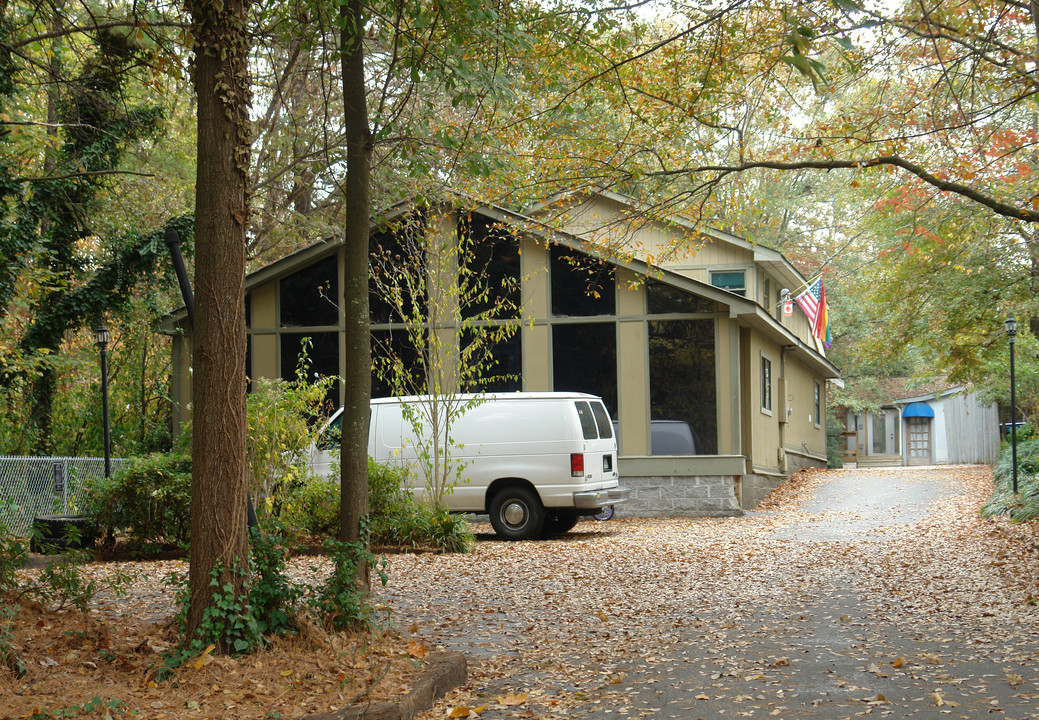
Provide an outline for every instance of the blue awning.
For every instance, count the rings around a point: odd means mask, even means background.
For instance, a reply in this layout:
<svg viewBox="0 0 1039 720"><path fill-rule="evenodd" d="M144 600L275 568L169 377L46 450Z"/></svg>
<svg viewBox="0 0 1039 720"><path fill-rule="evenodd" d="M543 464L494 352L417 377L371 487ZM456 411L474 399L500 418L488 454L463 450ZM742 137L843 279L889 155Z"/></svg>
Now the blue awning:
<svg viewBox="0 0 1039 720"><path fill-rule="evenodd" d="M915 417L926 418L934 418L935 416L933 409L926 402L914 402L906 407L902 414L903 418L911 418Z"/></svg>

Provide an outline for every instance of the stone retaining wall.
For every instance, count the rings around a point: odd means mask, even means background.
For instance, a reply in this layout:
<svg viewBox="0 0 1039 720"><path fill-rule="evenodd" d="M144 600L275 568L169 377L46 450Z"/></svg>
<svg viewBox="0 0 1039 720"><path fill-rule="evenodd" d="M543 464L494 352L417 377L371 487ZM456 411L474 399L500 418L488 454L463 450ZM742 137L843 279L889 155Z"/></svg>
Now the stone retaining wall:
<svg viewBox="0 0 1039 720"><path fill-rule="evenodd" d="M630 501L617 507L617 515L623 517L713 516L734 516L742 514L735 492L735 482L732 476L651 476L647 477L621 477L621 484L631 489Z"/></svg>
<svg viewBox="0 0 1039 720"><path fill-rule="evenodd" d="M748 510L755 508L770 492L780 486L787 479L781 476L747 474L741 478L741 489L743 509Z"/></svg>

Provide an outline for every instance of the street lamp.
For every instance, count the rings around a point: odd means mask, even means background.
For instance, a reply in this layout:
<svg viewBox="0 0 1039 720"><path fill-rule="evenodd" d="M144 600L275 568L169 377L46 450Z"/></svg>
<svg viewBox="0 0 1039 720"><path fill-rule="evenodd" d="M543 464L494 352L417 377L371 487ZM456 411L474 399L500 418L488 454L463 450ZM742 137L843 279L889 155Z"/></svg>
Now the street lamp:
<svg viewBox="0 0 1039 720"><path fill-rule="evenodd" d="M108 393L107 360L107 347L110 341L110 334L102 319L95 331L96 344L100 352L102 395L103 426L104 438L104 473L106 478L111 477L110 449L111 451Z"/></svg>
<svg viewBox="0 0 1039 720"><path fill-rule="evenodd" d="M1015 379L1014 346L1018 324L1013 315L1009 315L1004 324L1009 343L1010 371L1010 388L1011 422L1012 466L1012 479L1013 491L1016 495L1018 491L1017 472L1016 429L1016 412Z"/></svg>

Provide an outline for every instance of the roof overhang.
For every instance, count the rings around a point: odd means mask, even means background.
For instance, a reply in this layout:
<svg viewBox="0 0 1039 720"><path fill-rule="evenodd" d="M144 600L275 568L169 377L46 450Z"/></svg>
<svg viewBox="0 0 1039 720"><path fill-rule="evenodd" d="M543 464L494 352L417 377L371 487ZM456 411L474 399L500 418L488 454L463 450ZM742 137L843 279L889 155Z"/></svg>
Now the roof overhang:
<svg viewBox="0 0 1039 720"><path fill-rule="evenodd" d="M807 279L780 252L753 242L721 229L703 225L679 214L668 214L660 220L690 233L698 234L708 239L721 241L750 251L756 264L769 269L773 276L782 281L793 297L799 294L808 287ZM591 188L577 193L559 193L546 200L526 209L525 214L534 215L550 208L583 203L585 199L598 196L624 206L643 217L660 215L647 205L629 196L609 190Z"/></svg>
<svg viewBox="0 0 1039 720"><path fill-rule="evenodd" d="M799 357L803 363L825 378L838 378L841 372L816 348L809 346L755 303L747 298L636 258L627 258L603 254L584 240L530 216L487 203L477 203L459 194L452 199L435 203L448 207L467 207L476 212L509 225L521 234L537 237L543 242L560 244L593 255L636 274L660 281L717 303L742 325L760 331L763 336ZM245 291L279 279L339 251L342 246L342 238L327 237L248 274L245 280ZM710 230L721 240L743 244L753 249L756 262L773 263L800 278L800 274L776 251L754 245L722 231ZM402 217L419 207L415 202L404 202L387 209L373 223L371 233L378 232L386 223ZM158 327L164 332L175 333L187 318L186 308L180 307L161 320Z"/></svg>

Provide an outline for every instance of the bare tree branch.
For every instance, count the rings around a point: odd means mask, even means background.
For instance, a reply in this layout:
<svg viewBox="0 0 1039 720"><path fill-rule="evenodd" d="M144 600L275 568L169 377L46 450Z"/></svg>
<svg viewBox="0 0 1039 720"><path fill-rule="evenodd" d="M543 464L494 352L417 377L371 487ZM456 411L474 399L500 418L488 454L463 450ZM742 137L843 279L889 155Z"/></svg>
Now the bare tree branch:
<svg viewBox="0 0 1039 720"><path fill-rule="evenodd" d="M843 160L839 159L790 161L755 161L729 165L710 165L646 174L652 177L660 177L717 173L717 177L703 184L707 187L712 187L725 176L757 169L766 169L786 171L804 169L827 170L861 170L891 165L906 171L938 190L960 196L989 209L1001 216L1030 223L1039 223L1039 211L1022 208L1009 204L965 184L940 178L915 163L896 155L885 155L863 160Z"/></svg>

